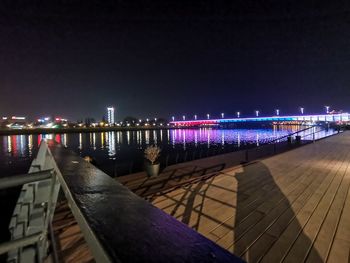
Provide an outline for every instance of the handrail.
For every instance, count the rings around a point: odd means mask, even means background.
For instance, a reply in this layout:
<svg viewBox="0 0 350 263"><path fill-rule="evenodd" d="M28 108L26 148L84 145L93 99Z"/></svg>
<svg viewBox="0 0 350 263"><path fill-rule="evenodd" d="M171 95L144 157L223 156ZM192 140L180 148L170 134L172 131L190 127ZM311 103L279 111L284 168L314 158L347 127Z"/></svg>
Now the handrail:
<svg viewBox="0 0 350 263"><path fill-rule="evenodd" d="M18 186L29 183L47 179L51 178L52 176L53 169L47 169L49 170L45 170L28 174L19 175L11 176L4 177L0 179L0 189L4 189L12 187Z"/></svg>
<svg viewBox="0 0 350 263"><path fill-rule="evenodd" d="M312 135L313 135L313 140L315 140L314 135L320 132L327 130L328 129L325 128L321 129L317 131L315 131L311 133L305 135L305 133L302 137L301 135L302 138ZM338 131L338 133L343 132L340 128ZM328 136L324 136L327 137L328 137ZM332 135L328 135L330 136Z"/></svg>
<svg viewBox="0 0 350 263"><path fill-rule="evenodd" d="M304 129L296 131L296 132L283 136L272 140L266 143L260 144L262 145L274 143L276 141L283 140L281 139L287 138L294 135L304 131L312 129L318 126L310 126L312 127L308 127Z"/></svg>
<svg viewBox="0 0 350 263"><path fill-rule="evenodd" d="M42 237L43 239L43 233L38 233L36 234L30 235L19 239L13 240L3 243L0 244L0 255L8 252L12 250L16 249L30 245L37 243Z"/></svg>
<svg viewBox="0 0 350 263"><path fill-rule="evenodd" d="M101 262L160 262L167 261L168 263L175 262L243 262L242 260L164 212L130 191L129 189L84 160L75 153L57 144L51 144L50 150L58 170L57 175L72 212L78 223L96 261Z"/></svg>
<svg viewBox="0 0 350 263"><path fill-rule="evenodd" d="M7 262L43 262L47 254L47 243L49 226L52 220L60 186L57 177L57 168L45 141L42 141L37 154L31 164L28 174L24 174L5 177L0 179L0 189L3 189L18 186L22 186L21 191L14 210L12 216L9 226L11 237L9 241L0 244L0 254L8 253L7 258Z"/></svg>

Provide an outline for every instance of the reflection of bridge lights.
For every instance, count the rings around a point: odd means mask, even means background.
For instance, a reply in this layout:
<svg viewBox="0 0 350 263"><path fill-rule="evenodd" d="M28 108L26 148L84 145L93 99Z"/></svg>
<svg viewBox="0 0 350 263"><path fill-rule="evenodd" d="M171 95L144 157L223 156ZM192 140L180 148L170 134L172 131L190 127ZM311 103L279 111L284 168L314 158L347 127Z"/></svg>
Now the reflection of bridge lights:
<svg viewBox="0 0 350 263"><path fill-rule="evenodd" d="M33 144L33 137L34 136L30 135L28 137L28 146L29 156L33 155L32 154Z"/></svg>
<svg viewBox="0 0 350 263"><path fill-rule="evenodd" d="M130 145L130 131L127 131L127 144Z"/></svg>
<svg viewBox="0 0 350 263"><path fill-rule="evenodd" d="M206 131L207 133L207 147L210 148L210 132Z"/></svg>
<svg viewBox="0 0 350 263"><path fill-rule="evenodd" d="M92 137L93 141L93 144L92 145L94 150L96 150L96 133L93 133Z"/></svg>
<svg viewBox="0 0 350 263"><path fill-rule="evenodd" d="M101 132L100 136L101 134L101 149L104 149L105 145L104 134L104 132Z"/></svg>
<svg viewBox="0 0 350 263"><path fill-rule="evenodd" d="M153 140L155 145L157 145L157 141L158 141L156 130L154 130L153 133Z"/></svg>
<svg viewBox="0 0 350 263"><path fill-rule="evenodd" d="M81 151L83 147L82 144L82 133L79 133L79 148Z"/></svg>
<svg viewBox="0 0 350 263"><path fill-rule="evenodd" d="M145 141L148 146L150 142L150 132L151 131L147 130L145 132Z"/></svg>
<svg viewBox="0 0 350 263"><path fill-rule="evenodd" d="M197 130L195 130L194 137L195 146L199 145L198 144L198 139Z"/></svg>
<svg viewBox="0 0 350 263"><path fill-rule="evenodd" d="M184 130L183 131L183 149L186 150L186 134Z"/></svg>

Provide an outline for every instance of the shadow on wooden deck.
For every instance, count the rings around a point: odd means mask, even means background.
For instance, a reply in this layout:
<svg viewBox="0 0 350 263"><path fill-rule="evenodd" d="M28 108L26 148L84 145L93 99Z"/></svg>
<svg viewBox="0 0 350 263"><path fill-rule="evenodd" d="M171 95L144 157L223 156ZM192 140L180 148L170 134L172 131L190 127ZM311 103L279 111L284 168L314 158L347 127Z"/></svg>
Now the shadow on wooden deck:
<svg viewBox="0 0 350 263"><path fill-rule="evenodd" d="M283 193L276 183L268 168L261 162L259 161L242 166L242 169L237 169L233 176L236 183L236 190L220 185L215 184L215 176L223 173L215 173L205 180L201 180L194 184L183 187L183 191L179 191L175 196L171 196L171 192L164 198L161 197L164 193L159 194L160 202L165 201L166 199L174 201L170 205L161 207L167 212L192 228L210 238L215 242L226 239L222 243L225 248L249 262L260 262L264 257L296 216L287 197ZM302 240L305 247L309 248L308 255L312 255L313 262L323 262L319 256L317 250L313 248L311 240L303 233L303 229L295 219L293 222L297 238ZM206 231L211 234L206 235L204 229L198 229L202 220L207 225L219 225L225 229L225 234L216 236L210 237L215 231ZM220 209L222 214L226 208L234 212L227 222L212 216L216 214L220 217ZM283 261L288 254L289 250L280 251L285 254L276 255L278 262ZM246 194L260 190L263 186L265 194L257 196ZM208 207L207 200L214 201L213 207ZM283 224L272 224L283 217ZM253 182L251 178L252 173L256 173L257 177ZM219 189L218 197L212 194L217 191L212 189ZM225 200L225 196L230 196L232 200ZM256 242L264 233L264 238ZM217 208L217 213L213 212ZM273 260L269 262L277 262Z"/></svg>

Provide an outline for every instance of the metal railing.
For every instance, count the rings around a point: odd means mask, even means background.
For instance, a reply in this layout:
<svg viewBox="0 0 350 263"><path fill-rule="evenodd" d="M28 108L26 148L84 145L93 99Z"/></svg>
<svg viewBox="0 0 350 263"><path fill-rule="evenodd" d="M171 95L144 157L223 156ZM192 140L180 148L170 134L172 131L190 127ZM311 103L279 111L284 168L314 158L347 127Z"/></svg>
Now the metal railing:
<svg viewBox="0 0 350 263"><path fill-rule="evenodd" d="M7 262L43 262L47 255L48 247L48 233L51 232L51 224L60 186L57 177L57 173L54 161L45 142L41 143L37 156L33 161L27 174L18 175L5 177L0 179L0 189L4 189L23 185L22 186L9 226L11 237L9 241L0 244L0 254L7 254ZM54 251L54 260L58 258Z"/></svg>
<svg viewBox="0 0 350 263"><path fill-rule="evenodd" d="M21 175L4 178L0 181L1 188L13 187L23 184L10 224L11 240L0 245L0 254L8 253L8 262L42 262L48 260L48 239L50 235L54 262L58 262L52 228L51 224L60 187L63 193L96 262L178 262L178 252L181 251L182 261L197 262L243 262L243 261L193 230L134 194L128 189L71 151L55 143L49 146L43 141L27 175Z"/></svg>
<svg viewBox="0 0 350 263"><path fill-rule="evenodd" d="M252 161L256 159L265 157L286 151L302 145L308 143L317 141L318 139L322 139L331 136L343 131L339 129L338 131L321 126L312 126L305 129L300 130L293 133L270 141L253 148L244 150L245 152L245 162ZM332 131L334 132L330 132L324 136L317 137L316 134L323 132Z"/></svg>

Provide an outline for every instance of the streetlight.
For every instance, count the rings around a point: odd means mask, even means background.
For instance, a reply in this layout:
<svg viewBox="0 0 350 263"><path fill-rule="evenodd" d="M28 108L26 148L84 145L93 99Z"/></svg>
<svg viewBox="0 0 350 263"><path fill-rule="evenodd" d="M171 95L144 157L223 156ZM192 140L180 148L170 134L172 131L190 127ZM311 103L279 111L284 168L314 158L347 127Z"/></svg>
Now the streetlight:
<svg viewBox="0 0 350 263"><path fill-rule="evenodd" d="M240 112L238 110L237 114L237 118L240 118Z"/></svg>
<svg viewBox="0 0 350 263"><path fill-rule="evenodd" d="M194 115L194 119L197 120L197 115Z"/></svg>
<svg viewBox="0 0 350 263"><path fill-rule="evenodd" d="M300 107L300 111L303 116L304 113L304 108L302 107Z"/></svg>
<svg viewBox="0 0 350 263"><path fill-rule="evenodd" d="M149 119L147 117L146 121L149 122Z"/></svg>
<svg viewBox="0 0 350 263"><path fill-rule="evenodd" d="M182 117L184 122L186 118L184 114Z"/></svg>
<svg viewBox="0 0 350 263"><path fill-rule="evenodd" d="M176 120L175 119L174 115L173 117L172 115L172 121Z"/></svg>
<svg viewBox="0 0 350 263"><path fill-rule="evenodd" d="M157 118L154 118L155 122L157 121Z"/></svg>
<svg viewBox="0 0 350 263"><path fill-rule="evenodd" d="M276 109L276 115L279 116L280 110L278 109Z"/></svg>
<svg viewBox="0 0 350 263"><path fill-rule="evenodd" d="M224 113L221 113L221 118L224 118Z"/></svg>
<svg viewBox="0 0 350 263"><path fill-rule="evenodd" d="M326 110L326 113L329 114L329 110L330 106L325 106Z"/></svg>
<svg viewBox="0 0 350 263"><path fill-rule="evenodd" d="M143 120L139 119L139 123L143 122L141 121Z"/></svg>
<svg viewBox="0 0 350 263"><path fill-rule="evenodd" d="M256 117L260 116L259 115L259 111L257 110L254 112L256 113Z"/></svg>
<svg viewBox="0 0 350 263"><path fill-rule="evenodd" d="M207 113L207 119L211 118L210 117L209 113L208 115Z"/></svg>

